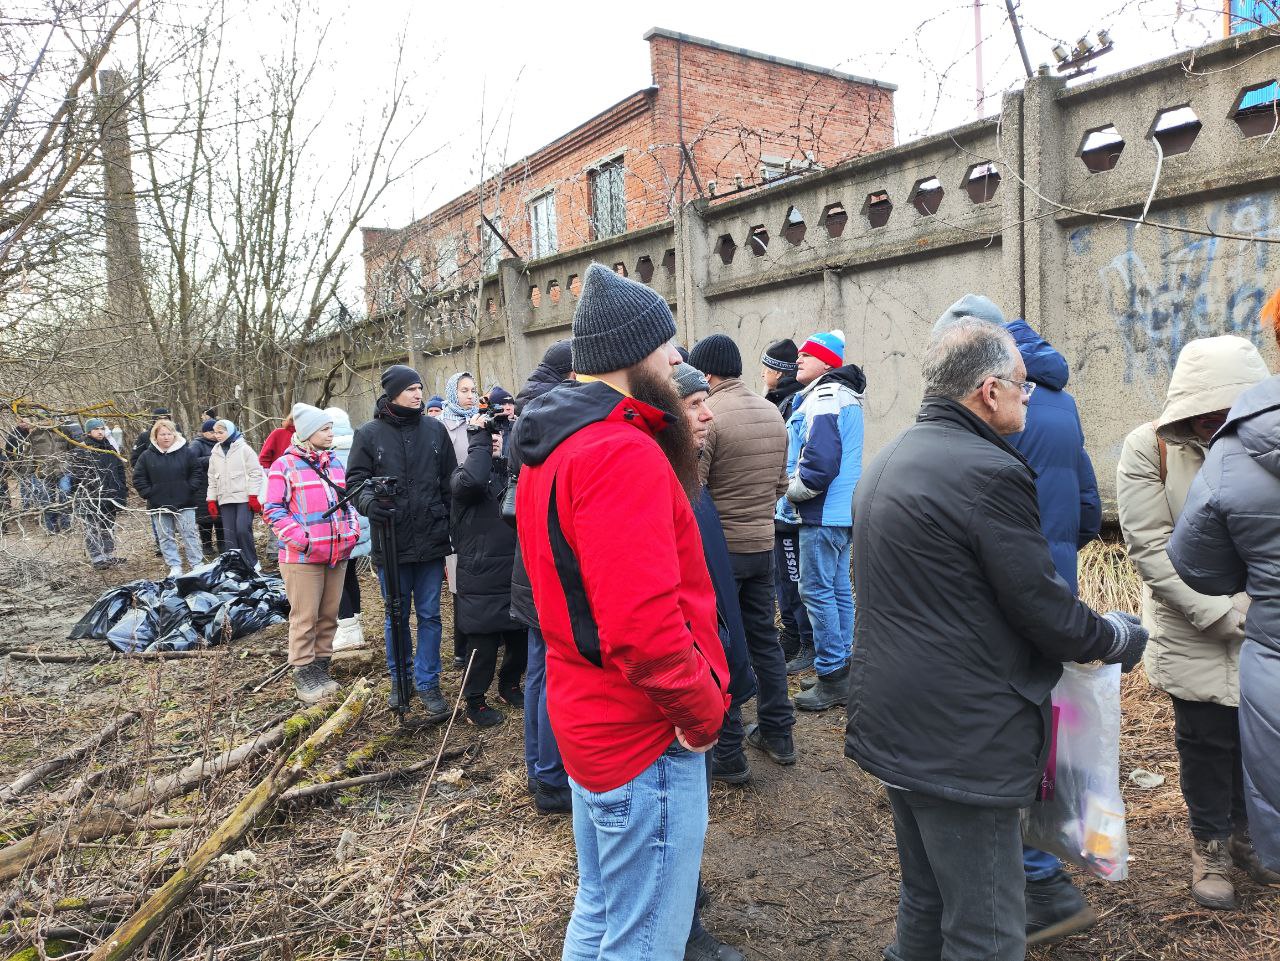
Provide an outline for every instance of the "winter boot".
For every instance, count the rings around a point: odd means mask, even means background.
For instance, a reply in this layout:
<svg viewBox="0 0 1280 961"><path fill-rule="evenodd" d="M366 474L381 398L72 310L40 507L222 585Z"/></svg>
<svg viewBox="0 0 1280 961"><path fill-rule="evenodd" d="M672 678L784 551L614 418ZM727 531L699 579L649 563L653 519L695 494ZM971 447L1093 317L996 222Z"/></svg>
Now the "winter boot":
<svg viewBox="0 0 1280 961"><path fill-rule="evenodd" d="M541 815L552 815L569 814L572 810L572 792L568 785L557 787L535 779L533 793L536 808Z"/></svg>
<svg viewBox="0 0 1280 961"><path fill-rule="evenodd" d="M843 667L827 674L818 676L817 682L811 689L804 691L795 697L794 703L797 708L809 711L824 711L836 706L846 704L849 670L847 662Z"/></svg>
<svg viewBox="0 0 1280 961"><path fill-rule="evenodd" d="M448 718L451 712L438 687L420 689L417 694L428 716L427 721L438 723Z"/></svg>
<svg viewBox="0 0 1280 961"><path fill-rule="evenodd" d="M312 663L293 668L293 675L296 695L301 702L307 705L313 705L321 701L331 693L325 685L325 680L327 676L319 666L313 662Z"/></svg>
<svg viewBox="0 0 1280 961"><path fill-rule="evenodd" d="M812 645L802 645L795 657L786 663L786 669L788 676L801 673L813 667L816 651Z"/></svg>
<svg viewBox="0 0 1280 961"><path fill-rule="evenodd" d="M777 764L787 766L795 764L798 756L791 733L766 735L762 732L758 723L753 723L747 726L745 733L747 743L755 748L764 752Z"/></svg>
<svg viewBox="0 0 1280 961"><path fill-rule="evenodd" d="M468 698L465 714L466 722L474 726L484 728L494 727L503 723L505 719L501 712L488 705L483 697Z"/></svg>
<svg viewBox="0 0 1280 961"><path fill-rule="evenodd" d="M695 935L687 941L684 956L684 961L745 961L745 956L734 948L721 942L703 928Z"/></svg>
<svg viewBox="0 0 1280 961"><path fill-rule="evenodd" d="M747 783L750 779L750 767L744 752L740 748L733 753L723 757L717 752L713 757L712 772L713 780L732 785L739 785Z"/></svg>
<svg viewBox="0 0 1280 961"><path fill-rule="evenodd" d="M1192 850L1192 862L1193 872L1191 889L1193 900L1206 907L1221 910L1234 910L1237 905L1234 888L1229 878L1230 860L1227 841L1218 839L1207 841L1194 839Z"/></svg>
<svg viewBox="0 0 1280 961"><path fill-rule="evenodd" d="M1256 852L1247 828L1232 834L1228 842L1228 848L1231 859L1236 866L1245 872L1257 884L1269 886L1280 886L1280 873L1271 870L1264 866Z"/></svg>
<svg viewBox="0 0 1280 961"><path fill-rule="evenodd" d="M364 647L366 643L363 632L360 615L356 614L346 618L339 618L337 630L333 642L333 650L336 651Z"/></svg>
<svg viewBox="0 0 1280 961"><path fill-rule="evenodd" d="M1044 880L1027 880L1025 889L1026 933L1028 945L1054 942L1091 927L1097 920L1095 912L1064 872L1059 871L1054 875Z"/></svg>

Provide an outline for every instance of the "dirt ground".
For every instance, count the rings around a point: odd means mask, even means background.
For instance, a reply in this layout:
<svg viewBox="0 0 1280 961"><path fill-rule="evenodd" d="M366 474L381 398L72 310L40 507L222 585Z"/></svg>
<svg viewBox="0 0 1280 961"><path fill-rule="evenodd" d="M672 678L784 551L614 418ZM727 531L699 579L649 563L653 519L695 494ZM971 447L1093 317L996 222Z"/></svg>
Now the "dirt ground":
<svg viewBox="0 0 1280 961"><path fill-rule="evenodd" d="M574 888L573 843L568 819L540 817L525 794L521 715L505 706L506 724L483 733L458 722L448 734L447 750L471 749L445 765L424 796L425 774L289 803L262 821L233 856L221 859L180 912L157 930L140 956L170 959L557 958ZM897 877L890 812L879 785L842 756L842 714L800 715L795 731L801 761L789 769L752 755L753 780L744 787L715 786L703 869L712 899L703 916L709 929L754 959L877 959L893 932ZM129 710L142 710L143 719L90 756L0 806L0 844L40 824L59 824L98 809L114 794L246 740L295 710L287 678L260 685L282 661L284 628L277 626L196 659L49 664L0 659L0 786ZM1122 777L1138 766L1165 776L1161 787L1143 790L1125 781L1132 869L1124 883L1079 879L1101 919L1091 932L1030 954L1035 959L1259 959L1280 957L1280 890L1261 889L1239 876L1240 911L1201 910L1188 898L1187 838L1167 701L1137 671L1125 681ZM75 956L107 935L165 878L272 765L269 754L154 812L184 825L64 844L57 856L0 885L0 959ZM140 521L132 518L129 565L101 576L88 568L74 535L6 537L0 544L0 654L13 650L77 650L64 634L105 587L163 571ZM445 728L400 732L386 708L381 653L364 672L378 684L370 708L343 743L315 765L314 780L398 769L438 753ZM71 806L57 801L80 777L105 770L98 783ZM378 624L376 584L365 576L365 624ZM460 677L448 671L445 696L455 696Z"/></svg>

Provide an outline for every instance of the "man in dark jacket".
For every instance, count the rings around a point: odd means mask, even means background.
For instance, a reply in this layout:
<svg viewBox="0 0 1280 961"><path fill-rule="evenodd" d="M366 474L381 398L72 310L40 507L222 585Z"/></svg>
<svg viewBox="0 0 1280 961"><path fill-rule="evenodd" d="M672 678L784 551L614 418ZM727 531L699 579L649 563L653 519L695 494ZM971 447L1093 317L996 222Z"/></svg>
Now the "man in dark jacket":
<svg viewBox="0 0 1280 961"><path fill-rule="evenodd" d="M554 343L547 349L541 361L530 375L524 386L515 399L517 412L521 412L526 404L568 380L572 379L572 365L571 344L570 340L562 340Z"/></svg>
<svg viewBox="0 0 1280 961"><path fill-rule="evenodd" d="M441 721L449 715L449 708L439 689L441 628L440 595L444 572L444 558L451 553L449 526L452 476L457 465L452 443L442 423L424 416L422 379L416 371L404 365L392 365L381 375L382 394L376 402L374 418L356 431L347 465L347 487L365 485L354 498L357 509L372 520L372 556L385 600L387 571L384 538L385 525L394 525L402 609L400 629L410 639L410 608L417 613L417 645L413 663L414 686L430 720ZM390 615L385 618L385 643L391 679L391 705L400 711L397 661L394 649ZM397 480L394 504L377 499L369 478L390 476Z"/></svg>
<svg viewBox="0 0 1280 961"><path fill-rule="evenodd" d="M1026 396L1034 390L1010 334L989 322L965 318L945 329L930 344L924 360L925 399L916 422L876 456L858 485L854 508L855 578L860 607L850 674L845 754L885 784L893 811L901 874L897 935L885 956L896 961L944 956L955 961L1011 961L1025 956L1024 880L1019 809L1033 802L1048 753L1050 695L1065 661L1103 660L1131 668L1140 658L1147 638L1136 616L1112 612L1103 618L1081 603L1057 573L1040 530L1033 476L1024 459L1002 439L1024 428Z"/></svg>
<svg viewBox="0 0 1280 961"><path fill-rule="evenodd" d="M72 454L71 471L74 504L85 525L86 546L92 566L98 570L124 563L124 559L115 556L115 539L116 517L128 501L127 486L123 459L108 439L106 422L99 418L90 418L85 425L87 432Z"/></svg>
<svg viewBox="0 0 1280 961"><path fill-rule="evenodd" d="M485 696L497 669L499 698L515 707L524 707L520 684L527 657L527 634L511 617L511 582L516 543L515 531L501 518L500 506L509 482L507 460L502 449L502 433L486 425L482 414L468 428L468 455L452 476L452 539L457 559L456 623L467 639L470 668L463 690L467 722L482 728L502 723L504 715L487 704ZM506 649L500 669L496 666L499 648Z"/></svg>
<svg viewBox="0 0 1280 961"><path fill-rule="evenodd" d="M651 289L594 263L586 271L573 321L573 364L579 383L556 388L525 408L514 432L521 466L516 508L520 545L547 645L547 708L570 779L580 882L562 953L568 959L598 958L603 943L617 957L681 958L689 935L708 813L705 753L714 746L728 705L728 670L718 634L715 597L690 501L697 488L696 452L669 371L680 359L673 345L676 327L665 300Z"/></svg>
<svg viewBox="0 0 1280 961"><path fill-rule="evenodd" d="M1179 576L1194 590L1208 595L1231 595L1245 590L1251 600L1239 662L1239 727L1248 827L1258 857L1267 870L1280 871L1280 739L1280 376L1272 376L1245 391L1236 401L1214 439L1201 470L1193 482L1167 551ZM1233 849L1232 856L1240 864L1247 852Z"/></svg>

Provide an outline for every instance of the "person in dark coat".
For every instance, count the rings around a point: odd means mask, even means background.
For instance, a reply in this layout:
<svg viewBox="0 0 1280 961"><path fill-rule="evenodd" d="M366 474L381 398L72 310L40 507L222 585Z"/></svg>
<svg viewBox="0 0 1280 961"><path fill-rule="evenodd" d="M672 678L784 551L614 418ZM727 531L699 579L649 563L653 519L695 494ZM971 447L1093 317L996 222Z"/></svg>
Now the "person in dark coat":
<svg viewBox="0 0 1280 961"><path fill-rule="evenodd" d="M205 491L200 485L203 474L199 458L171 420L160 419L152 426L150 445L141 454L134 465L133 482L136 489L147 503L160 550L169 567L170 577L177 577L182 571L180 546L185 551L190 568L198 566L203 560L195 518L195 505L204 497Z"/></svg>
<svg viewBox="0 0 1280 961"><path fill-rule="evenodd" d="M493 680L499 649L504 649L501 667L497 669L499 699L516 708L525 705L520 683L527 657L526 631L511 617L511 581L516 545L516 533L501 517L500 506L510 480L502 447L502 433L490 431L484 415L476 415L468 429L468 454L452 476L452 537L457 560L456 620L468 643L469 672L463 688L467 723L486 728L502 723L504 715L486 703L485 694Z"/></svg>
<svg viewBox="0 0 1280 961"><path fill-rule="evenodd" d="M100 570L125 562L115 555L116 518L127 502L128 493L123 459L108 438L106 421L91 417L86 424L87 432L72 455L71 470L73 485L73 502L85 525L86 546L92 566Z"/></svg>
<svg viewBox="0 0 1280 961"><path fill-rule="evenodd" d="M530 375L524 386L515 399L517 413L523 410L527 403L566 381L572 379L572 356L570 339L554 342L546 351L542 360Z"/></svg>
<svg viewBox="0 0 1280 961"><path fill-rule="evenodd" d="M383 372L381 383L384 393L376 401L374 418L356 431L347 463L347 484L350 489L365 484L354 499L357 509L372 521L372 556L385 600L387 569L384 539L384 526L394 524L402 606L401 630L410 638L410 609L417 612L417 643L413 666L414 684L430 720L440 721L449 716L449 707L439 690L441 641L440 594L444 573L444 558L451 553L449 526L451 499L450 481L458 464L445 427L438 420L424 416L421 376L405 365L394 365ZM391 691L392 707L399 710L398 671L390 615L384 620L387 660L392 679ZM377 500L369 478L387 476L397 478L397 488L393 505Z"/></svg>
<svg viewBox="0 0 1280 961"><path fill-rule="evenodd" d="M1248 857L1243 843L1249 836L1262 867L1280 872L1280 742L1280 376L1271 376L1244 392L1235 402L1213 441L1200 472L1192 484L1167 551L1179 576L1194 590L1206 595L1233 595L1244 590L1250 599L1239 663L1239 729L1248 831L1231 853L1238 865Z"/></svg>
<svg viewBox="0 0 1280 961"><path fill-rule="evenodd" d="M197 524L203 548L206 554L221 555L225 549L221 516L210 515L206 499L202 499L197 506ZM202 486L207 493L209 461L213 450L218 442L213 430L217 420L207 419L202 424L200 435L192 441L192 448L201 460Z"/></svg>
<svg viewBox="0 0 1280 961"><path fill-rule="evenodd" d="M885 784L893 812L901 876L897 932L888 959L947 958L957 961L1011 961L1025 957L1026 935L1020 813L1035 797L1049 752L1050 695L1065 662L1100 660L1130 668L1141 658L1147 635L1136 617L1118 612L1099 616L1078 600L1056 570L1040 529L1033 475L1024 458L1003 439L1023 429L1027 397L1034 389L1011 335L987 321L964 317L933 338L924 358L925 397L916 422L883 449L861 478L854 501L854 546L859 613L851 662L845 754Z"/></svg>

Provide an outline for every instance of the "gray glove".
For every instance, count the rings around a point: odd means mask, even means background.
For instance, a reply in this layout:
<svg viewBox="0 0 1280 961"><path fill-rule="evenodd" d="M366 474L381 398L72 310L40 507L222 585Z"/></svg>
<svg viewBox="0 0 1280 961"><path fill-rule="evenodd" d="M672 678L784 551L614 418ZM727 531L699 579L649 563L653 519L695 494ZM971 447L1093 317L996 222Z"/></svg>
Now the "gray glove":
<svg viewBox="0 0 1280 961"><path fill-rule="evenodd" d="M799 503L810 500L818 496L822 491L814 491L810 489L801 481L798 471L791 480L785 495L787 499L793 503Z"/></svg>
<svg viewBox="0 0 1280 961"><path fill-rule="evenodd" d="M1125 612L1112 611L1102 615L1111 627L1114 635L1112 645L1102 659L1105 664L1121 664L1123 673L1128 673L1142 658L1149 636L1138 617Z"/></svg>

